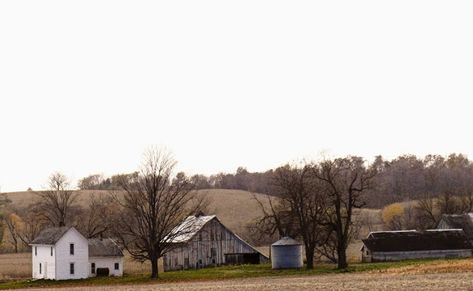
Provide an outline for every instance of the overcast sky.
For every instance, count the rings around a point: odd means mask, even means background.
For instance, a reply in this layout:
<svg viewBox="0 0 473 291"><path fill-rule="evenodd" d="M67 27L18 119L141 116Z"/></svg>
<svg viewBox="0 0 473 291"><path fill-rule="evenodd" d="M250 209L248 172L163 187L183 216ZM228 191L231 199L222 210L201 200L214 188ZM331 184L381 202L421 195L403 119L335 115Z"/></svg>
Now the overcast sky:
<svg viewBox="0 0 473 291"><path fill-rule="evenodd" d="M333 156L356 154L370 159L379 153L389 158L406 153L418 154L462 152L473 156L472 116L473 76L473 1L254 1L96 1L33 1L0 1L0 191L22 191L29 187L40 190L52 172L60 171L75 180L93 173L113 174L134 171L138 166L145 148L154 144L166 146L173 151L179 163L179 169L191 173L233 172L238 166L245 166L251 171L265 170L298 159L316 157L322 153Z"/></svg>

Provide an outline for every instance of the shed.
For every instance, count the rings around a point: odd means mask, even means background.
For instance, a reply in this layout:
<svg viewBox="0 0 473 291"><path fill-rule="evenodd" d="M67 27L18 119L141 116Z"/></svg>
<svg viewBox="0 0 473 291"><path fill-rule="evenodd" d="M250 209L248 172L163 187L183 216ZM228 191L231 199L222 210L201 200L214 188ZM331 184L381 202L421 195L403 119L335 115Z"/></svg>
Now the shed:
<svg viewBox="0 0 473 291"><path fill-rule="evenodd" d="M451 215L446 214L442 215L442 217L437 226L437 229L462 229L469 240L473 243L473 213L466 214L449 214Z"/></svg>
<svg viewBox="0 0 473 291"><path fill-rule="evenodd" d="M300 268L303 266L302 249L302 244L295 240L289 237L284 237L271 245L271 260L273 269L279 269Z"/></svg>
<svg viewBox="0 0 473 291"><path fill-rule="evenodd" d="M461 257L472 257L473 246L467 238L462 229L449 229L447 230L403 231L396 231L374 232L369 234L367 239L363 239L362 256L362 262L398 261L409 259L434 258Z"/></svg>
<svg viewBox="0 0 473 291"><path fill-rule="evenodd" d="M110 238L101 238L99 239L89 239L88 242L89 247L90 278L101 274L101 269L106 272L102 274L107 274L113 276L123 276L123 259L124 255L121 248L117 244L115 241Z"/></svg>

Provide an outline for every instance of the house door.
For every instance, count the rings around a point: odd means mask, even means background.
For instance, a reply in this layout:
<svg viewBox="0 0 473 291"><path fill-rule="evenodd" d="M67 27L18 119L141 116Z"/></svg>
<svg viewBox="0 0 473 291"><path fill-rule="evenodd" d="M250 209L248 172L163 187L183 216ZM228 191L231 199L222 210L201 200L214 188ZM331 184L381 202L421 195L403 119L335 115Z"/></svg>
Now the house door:
<svg viewBox="0 0 473 291"><path fill-rule="evenodd" d="M46 280L48 277L48 266L47 262L44 262L44 276L43 276Z"/></svg>

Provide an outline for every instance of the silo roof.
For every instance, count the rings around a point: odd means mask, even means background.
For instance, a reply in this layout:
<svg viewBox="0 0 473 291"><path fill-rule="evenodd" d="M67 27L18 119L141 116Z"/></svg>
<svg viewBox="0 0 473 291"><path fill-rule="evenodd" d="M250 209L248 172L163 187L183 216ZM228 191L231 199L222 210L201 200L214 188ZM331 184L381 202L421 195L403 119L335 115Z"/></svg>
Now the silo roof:
<svg viewBox="0 0 473 291"><path fill-rule="evenodd" d="M302 245L299 242L289 237L283 237L283 238L272 244L272 246L283 246L298 245Z"/></svg>

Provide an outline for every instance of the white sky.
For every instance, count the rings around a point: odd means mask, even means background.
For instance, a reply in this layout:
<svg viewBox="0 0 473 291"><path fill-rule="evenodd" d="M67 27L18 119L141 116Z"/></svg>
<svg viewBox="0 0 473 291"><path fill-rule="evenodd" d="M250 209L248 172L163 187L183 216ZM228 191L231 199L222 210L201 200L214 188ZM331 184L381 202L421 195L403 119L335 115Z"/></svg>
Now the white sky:
<svg viewBox="0 0 473 291"><path fill-rule="evenodd" d="M143 149L152 144L165 145L173 151L179 162L179 169L192 173L212 174L221 171L233 171L239 166L245 166L251 171L265 170L293 160L316 156L322 152L336 155L357 154L371 159L376 153L390 158L405 153L417 154L462 152L473 156L472 116L473 70L473 1L254 1L116 1L38 1L2 0L0 6L0 191L40 189L51 172L61 171L75 180L93 173L113 174L133 171L139 166Z"/></svg>

